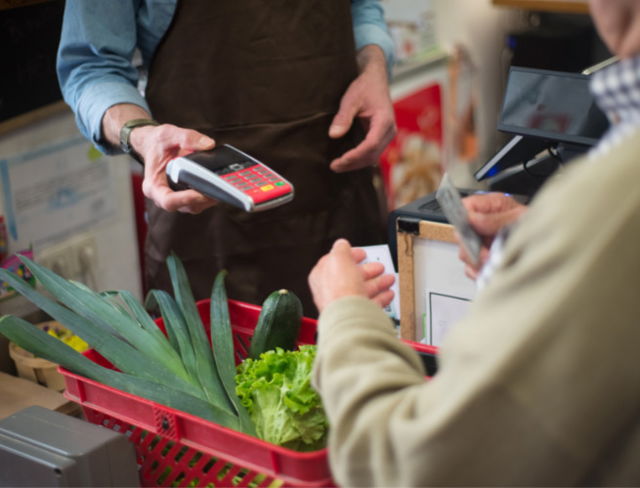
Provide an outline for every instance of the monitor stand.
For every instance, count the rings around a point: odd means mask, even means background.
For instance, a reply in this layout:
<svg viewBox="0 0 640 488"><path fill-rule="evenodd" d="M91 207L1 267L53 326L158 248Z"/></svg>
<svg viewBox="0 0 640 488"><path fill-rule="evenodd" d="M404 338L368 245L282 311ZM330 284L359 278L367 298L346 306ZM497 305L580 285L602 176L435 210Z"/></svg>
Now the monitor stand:
<svg viewBox="0 0 640 488"><path fill-rule="evenodd" d="M504 170L510 167L532 159L539 153L550 146L550 142L544 139L533 138L520 135L516 135L506 144L486 163L478 170L474 174L476 180L480 181L497 175Z"/></svg>
<svg viewBox="0 0 640 488"><path fill-rule="evenodd" d="M555 146L550 146L533 158L507 168L487 180L489 190L524 195L531 199L544 183L558 168L569 163L577 157L583 155L590 147L563 143L559 143Z"/></svg>

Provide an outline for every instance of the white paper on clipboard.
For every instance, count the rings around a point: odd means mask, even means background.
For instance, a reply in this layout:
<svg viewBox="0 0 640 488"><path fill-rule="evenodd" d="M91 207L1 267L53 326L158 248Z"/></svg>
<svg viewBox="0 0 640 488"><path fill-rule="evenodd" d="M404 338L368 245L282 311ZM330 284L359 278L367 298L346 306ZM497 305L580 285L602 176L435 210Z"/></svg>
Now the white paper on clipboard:
<svg viewBox="0 0 640 488"><path fill-rule="evenodd" d="M429 329L427 332L427 343L436 346L440 346L453 325L460 320L467 314L471 300L463 297L440 293L430 290L426 291L427 308L429 315Z"/></svg>

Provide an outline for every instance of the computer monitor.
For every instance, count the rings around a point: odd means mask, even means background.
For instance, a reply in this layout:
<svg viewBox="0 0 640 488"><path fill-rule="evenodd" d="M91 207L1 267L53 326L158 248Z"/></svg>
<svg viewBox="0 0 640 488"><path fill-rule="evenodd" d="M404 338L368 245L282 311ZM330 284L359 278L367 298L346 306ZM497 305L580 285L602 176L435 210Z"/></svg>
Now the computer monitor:
<svg viewBox="0 0 640 488"><path fill-rule="evenodd" d="M497 154L475 172L475 176L478 181L495 176L506 168L529 161L546 148L559 147L566 149L565 154L579 154L595 144L609 127L608 119L595 103L589 87L590 81L589 75L512 66L510 70L497 130L515 135Z"/></svg>
<svg viewBox="0 0 640 488"><path fill-rule="evenodd" d="M552 71L520 67L511 67L500 118L497 129L503 132L544 139L549 141L591 146L596 143L609 126L608 119L595 103L589 87L590 77L583 74Z"/></svg>

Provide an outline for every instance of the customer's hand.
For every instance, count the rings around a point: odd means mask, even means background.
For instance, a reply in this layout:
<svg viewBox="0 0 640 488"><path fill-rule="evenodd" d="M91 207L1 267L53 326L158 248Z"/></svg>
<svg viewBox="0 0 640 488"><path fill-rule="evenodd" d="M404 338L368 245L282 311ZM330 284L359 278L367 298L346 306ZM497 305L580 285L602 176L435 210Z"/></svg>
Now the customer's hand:
<svg viewBox="0 0 640 488"><path fill-rule="evenodd" d="M379 46L369 45L358 51L358 62L361 70L360 74L350 85L341 100L339 111L334 118L329 130L329 137L334 138L343 137L350 129L356 118L362 122L367 132L364 140L357 146L332 161L330 165L332 170L339 173L358 169L377 164L383 151L395 135L396 131L394 112L389 93L388 80L384 55Z"/></svg>
<svg viewBox="0 0 640 488"><path fill-rule="evenodd" d="M525 212L527 207L506 194L493 192L482 194L474 194L464 198L463 203L468 212L470 224L481 237L483 242L481 250L479 263L474 263L461 245L459 249L459 257L465 264L465 274L475 280L478 273L488 258L490 247L498 232L504 227L513 223Z"/></svg>
<svg viewBox="0 0 640 488"><path fill-rule="evenodd" d="M194 190L174 191L169 187L168 179L165 173L166 167L170 160L195 151L212 149L215 145L214 140L194 130L181 128L168 124L157 126L145 126L134 129L131 133L130 139L132 147L144 158L144 178L142 186L144 195L149 198L159 207L165 210L196 214L217 204L217 200L209 198Z"/></svg>
<svg viewBox="0 0 640 488"><path fill-rule="evenodd" d="M340 298L348 296L362 296L372 299L382 307L385 307L391 303L394 295L390 288L396 279L393 275L384 274L384 266L380 263L376 262L360 264L366 257L365 251L358 248L352 248L345 239L338 239L334 244L330 252L320 259L309 275L309 283L316 306L320 312L330 303Z"/></svg>

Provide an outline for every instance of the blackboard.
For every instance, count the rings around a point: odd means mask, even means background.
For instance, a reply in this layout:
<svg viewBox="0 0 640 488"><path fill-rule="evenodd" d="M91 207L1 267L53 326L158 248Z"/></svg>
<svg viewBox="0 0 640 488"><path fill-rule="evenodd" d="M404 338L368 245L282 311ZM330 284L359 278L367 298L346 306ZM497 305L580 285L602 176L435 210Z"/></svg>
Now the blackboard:
<svg viewBox="0 0 640 488"><path fill-rule="evenodd" d="M62 100L55 71L56 53L60 35L64 5L64 0L0 0L0 123Z"/></svg>

